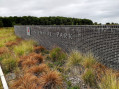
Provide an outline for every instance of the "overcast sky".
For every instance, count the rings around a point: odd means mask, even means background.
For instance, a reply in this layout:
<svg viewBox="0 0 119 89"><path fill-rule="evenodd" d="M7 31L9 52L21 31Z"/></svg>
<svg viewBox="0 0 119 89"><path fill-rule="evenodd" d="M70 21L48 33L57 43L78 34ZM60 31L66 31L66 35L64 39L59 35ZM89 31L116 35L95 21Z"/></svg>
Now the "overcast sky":
<svg viewBox="0 0 119 89"><path fill-rule="evenodd" d="M115 22L119 23L119 0L0 0L0 16L29 16L27 15L40 17L43 16L59 16L70 17L81 18L85 18L93 20L93 22L105 23L108 22Z"/></svg>

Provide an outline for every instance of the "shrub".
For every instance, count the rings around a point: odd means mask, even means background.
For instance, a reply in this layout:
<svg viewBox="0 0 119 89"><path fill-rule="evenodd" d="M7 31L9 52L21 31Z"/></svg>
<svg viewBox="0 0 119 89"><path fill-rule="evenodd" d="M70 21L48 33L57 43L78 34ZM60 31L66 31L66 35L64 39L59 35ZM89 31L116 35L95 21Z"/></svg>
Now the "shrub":
<svg viewBox="0 0 119 89"><path fill-rule="evenodd" d="M3 70L5 73L12 72L17 66L17 59L16 59L12 57L11 57L7 59L3 59L2 62L2 66Z"/></svg>
<svg viewBox="0 0 119 89"><path fill-rule="evenodd" d="M82 63L82 64L85 68L89 68L94 66L96 62L95 58L94 57L90 52L89 54L85 55L84 59Z"/></svg>
<svg viewBox="0 0 119 89"><path fill-rule="evenodd" d="M116 77L116 76L113 72L113 71L108 70L104 76L102 78L101 82L99 84L100 89L119 89L119 81Z"/></svg>
<svg viewBox="0 0 119 89"><path fill-rule="evenodd" d="M66 54L60 49L62 48L55 48L51 50L50 53L50 58L51 58L53 62L60 61L64 61L62 60L66 59Z"/></svg>
<svg viewBox="0 0 119 89"><path fill-rule="evenodd" d="M33 46L35 43L36 42L29 40L31 41L24 41L19 45L14 47L14 49L13 49L15 53L16 54L20 56L25 55L33 51Z"/></svg>
<svg viewBox="0 0 119 89"><path fill-rule="evenodd" d="M62 79L59 73L55 71L52 71L48 73L43 75L43 76L40 77L40 83L43 89L60 89L58 88L62 86Z"/></svg>
<svg viewBox="0 0 119 89"><path fill-rule="evenodd" d="M77 50L73 50L69 55L67 62L67 65L70 66L77 65L81 63L83 59L83 58L82 54L78 51Z"/></svg>
<svg viewBox="0 0 119 89"><path fill-rule="evenodd" d="M85 83L92 87L93 87L97 85L96 82L96 77L94 72L93 69L86 69L83 75L82 74L82 79L83 79Z"/></svg>

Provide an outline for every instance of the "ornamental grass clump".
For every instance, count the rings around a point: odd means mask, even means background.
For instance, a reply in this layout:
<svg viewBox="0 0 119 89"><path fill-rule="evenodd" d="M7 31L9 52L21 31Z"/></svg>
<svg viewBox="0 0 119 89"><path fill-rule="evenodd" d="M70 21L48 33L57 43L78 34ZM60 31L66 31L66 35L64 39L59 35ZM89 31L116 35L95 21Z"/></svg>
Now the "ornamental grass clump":
<svg viewBox="0 0 119 89"><path fill-rule="evenodd" d="M46 49L42 46L37 46L35 47L34 48L34 52L39 53L44 51Z"/></svg>
<svg viewBox="0 0 119 89"><path fill-rule="evenodd" d="M98 82L99 81L103 78L101 77L107 72L105 71L109 69L108 68L102 64L98 62L94 64L96 65L93 66L93 68L95 71L97 78Z"/></svg>
<svg viewBox="0 0 119 89"><path fill-rule="evenodd" d="M96 87L97 84L96 79L95 73L93 69L86 69L83 75L82 74L82 78L86 84L87 84L91 87Z"/></svg>
<svg viewBox="0 0 119 89"><path fill-rule="evenodd" d="M39 84L40 86L39 81L39 80L36 76L32 75L34 74L26 73L24 76L19 78L18 80L14 81L13 85L12 85L11 89L39 89Z"/></svg>
<svg viewBox="0 0 119 89"><path fill-rule="evenodd" d="M65 60L66 58L66 54L60 49L62 48L55 48L51 50L50 53L50 57L53 62Z"/></svg>
<svg viewBox="0 0 119 89"><path fill-rule="evenodd" d="M96 64L96 60L93 55L94 54L89 53L87 54L86 54L82 63L82 64L85 68L89 68L94 66Z"/></svg>
<svg viewBox="0 0 119 89"><path fill-rule="evenodd" d="M31 73L38 77L39 77L43 74L45 74L49 72L50 71L49 67L45 64L41 64L37 66L33 66L25 72L30 73Z"/></svg>
<svg viewBox="0 0 119 89"><path fill-rule="evenodd" d="M27 58L29 59L24 60L21 64L23 68L24 69L25 69L38 64L38 60L34 60L31 58Z"/></svg>
<svg viewBox="0 0 119 89"><path fill-rule="evenodd" d="M37 60L38 63L42 63L43 61L43 56L42 58L41 54L37 54L33 52L33 53L28 54L30 55L22 56L21 55L20 60L18 60L18 65L21 66L22 66L22 62L27 60L28 59Z"/></svg>
<svg viewBox="0 0 119 89"><path fill-rule="evenodd" d="M42 89L63 89L61 88L62 86L62 82L63 84L61 76L59 73L60 72L54 71L50 71L49 73L45 74L40 77L40 83L42 87Z"/></svg>
<svg viewBox="0 0 119 89"><path fill-rule="evenodd" d="M32 60L37 60L39 64L43 63L44 59L42 55L40 54L33 54L35 55L31 56Z"/></svg>
<svg viewBox="0 0 119 89"><path fill-rule="evenodd" d="M107 70L105 76L104 74L100 83L99 81L99 85L100 89L119 89L119 81L115 74L115 72L114 74L112 70Z"/></svg>
<svg viewBox="0 0 119 89"><path fill-rule="evenodd" d="M69 66L73 66L81 64L82 60L83 62L83 57L81 53L79 51L75 50L74 50L69 54L67 62L68 67Z"/></svg>

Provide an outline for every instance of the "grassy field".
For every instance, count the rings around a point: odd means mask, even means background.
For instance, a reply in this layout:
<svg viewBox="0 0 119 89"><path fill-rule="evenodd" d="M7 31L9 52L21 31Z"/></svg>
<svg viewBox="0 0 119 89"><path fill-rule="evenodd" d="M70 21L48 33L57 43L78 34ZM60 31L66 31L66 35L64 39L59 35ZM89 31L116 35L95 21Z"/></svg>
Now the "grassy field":
<svg viewBox="0 0 119 89"><path fill-rule="evenodd" d="M96 60L93 55L92 53L83 54L78 51L74 50L71 51L70 54L65 53L61 48L57 47L50 50L45 49L43 46L37 46L37 43L31 40L26 40L28 41L22 40L22 39L15 36L13 28L1 28L0 31L0 62L10 88L11 89L83 89L84 85L89 89L119 89L119 72L115 70L110 69L98 62ZM15 76L9 79L8 77L12 76L10 75ZM0 82L0 89L2 87ZM78 78L79 80L80 78L80 84L79 82Z"/></svg>

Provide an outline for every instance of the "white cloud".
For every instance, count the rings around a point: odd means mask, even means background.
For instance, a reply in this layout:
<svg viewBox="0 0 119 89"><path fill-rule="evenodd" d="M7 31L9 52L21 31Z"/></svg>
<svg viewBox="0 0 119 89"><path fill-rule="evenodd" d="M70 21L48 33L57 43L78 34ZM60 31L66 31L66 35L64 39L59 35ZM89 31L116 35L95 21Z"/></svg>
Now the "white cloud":
<svg viewBox="0 0 119 89"><path fill-rule="evenodd" d="M26 16L28 15L41 17L39 16L63 16L68 17L85 18L90 19L94 21L103 23L108 22L119 22L119 15L118 17L119 11L119 0L0 0L0 16Z"/></svg>

